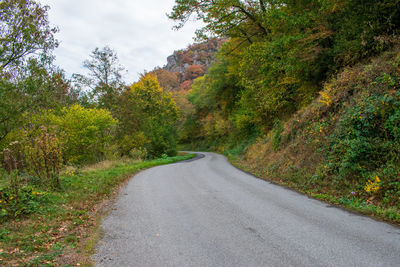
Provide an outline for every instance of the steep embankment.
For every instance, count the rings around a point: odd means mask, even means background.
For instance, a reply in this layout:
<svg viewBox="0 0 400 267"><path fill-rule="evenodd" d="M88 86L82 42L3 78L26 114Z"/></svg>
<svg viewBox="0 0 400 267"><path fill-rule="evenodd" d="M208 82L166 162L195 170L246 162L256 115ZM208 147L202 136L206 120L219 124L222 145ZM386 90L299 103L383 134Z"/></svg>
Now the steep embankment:
<svg viewBox="0 0 400 267"><path fill-rule="evenodd" d="M324 85L319 97L310 104L296 113L288 120L283 123L277 123L267 136L258 138L257 142L249 147L243 155L233 158L236 164L259 176L288 186L318 198L394 222L400 223L400 93L398 89L400 85L400 47L373 59L369 63L356 65L343 71Z"/></svg>

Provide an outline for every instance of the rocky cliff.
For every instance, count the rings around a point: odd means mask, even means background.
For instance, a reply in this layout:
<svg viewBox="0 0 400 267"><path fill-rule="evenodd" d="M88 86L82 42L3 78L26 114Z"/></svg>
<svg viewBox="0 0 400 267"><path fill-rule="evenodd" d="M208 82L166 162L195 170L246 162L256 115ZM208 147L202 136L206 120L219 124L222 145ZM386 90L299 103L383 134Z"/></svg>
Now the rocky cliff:
<svg viewBox="0 0 400 267"><path fill-rule="evenodd" d="M191 66L199 66L204 72L207 70L214 58L215 53L223 42L223 40L219 39L211 39L207 41L202 43L193 44L189 46L185 49L176 51L171 55L167 59L167 64L162 68L170 72L175 72L180 73L182 78L182 83L185 79L185 77L191 79L190 75L186 74Z"/></svg>

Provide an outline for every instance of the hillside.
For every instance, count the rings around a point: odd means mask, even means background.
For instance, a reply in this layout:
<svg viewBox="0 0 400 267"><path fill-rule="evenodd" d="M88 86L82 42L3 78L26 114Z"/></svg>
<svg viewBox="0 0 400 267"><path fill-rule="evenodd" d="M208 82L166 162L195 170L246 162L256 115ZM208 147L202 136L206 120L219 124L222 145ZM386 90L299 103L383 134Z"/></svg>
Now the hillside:
<svg viewBox="0 0 400 267"><path fill-rule="evenodd" d="M163 87L165 91L178 91L182 90L186 91L189 90L194 79L204 75L210 66L214 59L214 55L225 40L223 39L218 39L214 38L200 43L191 44L187 48L175 51L173 54L167 57L167 64L163 67L157 67L151 72L156 74L161 87Z"/></svg>
<svg viewBox="0 0 400 267"><path fill-rule="evenodd" d="M187 98L192 107L185 112L185 119L179 129L179 140L189 149L220 151L230 156L237 164L258 176L287 185L295 189L322 199L392 221L400 222L400 175L399 95L398 91L400 76L399 70L400 16L399 1L346 1L295 2L267 5L265 1L250 1L242 5L229 2L198 5L194 2L177 3L169 16L181 25L193 15L198 15L206 25L198 31L200 37L204 34L211 33L229 38L216 54L216 59L205 75L194 80Z"/></svg>
<svg viewBox="0 0 400 267"><path fill-rule="evenodd" d="M326 82L319 96L310 104L297 112L288 121L276 123L274 128L265 136L260 138L246 149L234 162L259 176L291 187L315 197L348 207L352 209L393 221L400 222L400 167L400 142L399 138L400 122L400 94L398 90L400 83L400 48L398 47L370 61L344 70L335 77Z"/></svg>
<svg viewBox="0 0 400 267"><path fill-rule="evenodd" d="M396 46L388 51L350 67L345 68L324 83L320 91L311 102L289 116L275 120L269 131L236 133L239 130L235 124L249 127L251 120L250 115L244 115L239 122L237 117L224 118L227 102L219 105L211 100L215 97L220 101L228 96L215 95L209 88L197 87L197 79L189 97L194 106L181 128L180 137L183 142L190 140L186 148L217 151L226 154L235 165L261 178L281 184L322 200L393 222L400 222L400 94L400 47ZM213 74L215 70L213 66L202 80Z"/></svg>

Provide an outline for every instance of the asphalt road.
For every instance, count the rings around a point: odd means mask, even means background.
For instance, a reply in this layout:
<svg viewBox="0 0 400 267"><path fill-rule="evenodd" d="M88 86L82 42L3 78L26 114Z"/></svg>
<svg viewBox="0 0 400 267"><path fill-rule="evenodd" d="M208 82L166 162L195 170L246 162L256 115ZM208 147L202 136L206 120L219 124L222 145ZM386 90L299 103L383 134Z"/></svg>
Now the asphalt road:
<svg viewBox="0 0 400 267"><path fill-rule="evenodd" d="M261 180L242 172L230 165L225 157L212 153L203 153L205 157L194 161L179 163L151 168L136 175L123 190L114 208L102 224L104 231L104 238L99 242L97 255L92 256L99 266L304 266L400 266L400 228L383 223L336 208L297 193Z"/></svg>

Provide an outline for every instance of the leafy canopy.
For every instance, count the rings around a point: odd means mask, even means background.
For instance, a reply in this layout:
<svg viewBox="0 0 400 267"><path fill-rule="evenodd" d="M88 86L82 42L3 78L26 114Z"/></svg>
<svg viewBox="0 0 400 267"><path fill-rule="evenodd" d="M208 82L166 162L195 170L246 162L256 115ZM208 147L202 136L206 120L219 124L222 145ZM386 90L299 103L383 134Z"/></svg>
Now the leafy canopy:
<svg viewBox="0 0 400 267"><path fill-rule="evenodd" d="M48 19L48 6L42 6L41 4L31 0L4 0L0 2L0 74L9 68L17 66L23 62L26 56L39 53L47 53L59 45L53 35L59 30L55 27L50 26Z"/></svg>

